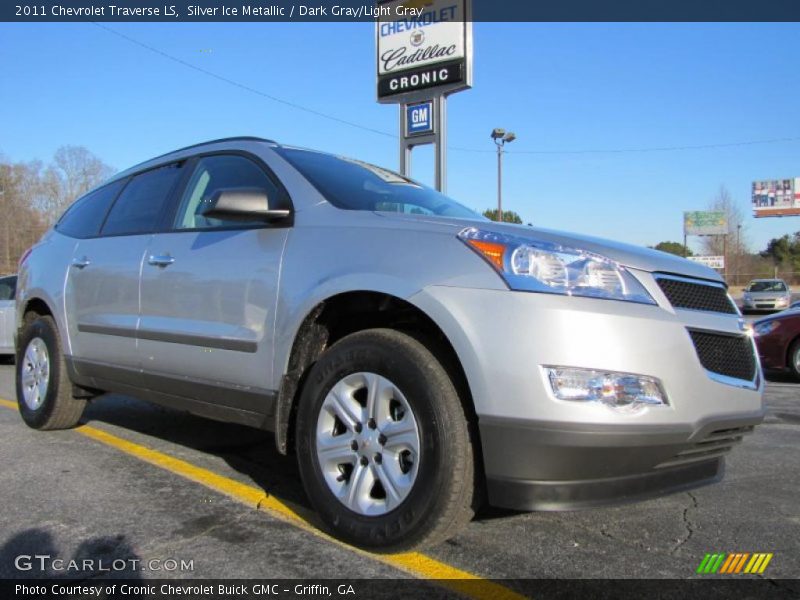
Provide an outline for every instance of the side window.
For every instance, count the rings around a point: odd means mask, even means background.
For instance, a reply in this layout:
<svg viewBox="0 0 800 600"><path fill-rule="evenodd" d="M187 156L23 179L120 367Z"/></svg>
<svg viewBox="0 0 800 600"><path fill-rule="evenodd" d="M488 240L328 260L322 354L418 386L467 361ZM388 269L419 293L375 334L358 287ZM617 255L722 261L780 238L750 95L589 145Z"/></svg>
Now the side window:
<svg viewBox="0 0 800 600"><path fill-rule="evenodd" d="M16 277L9 277L5 278L0 278L0 301L11 301L15 299Z"/></svg>
<svg viewBox="0 0 800 600"><path fill-rule="evenodd" d="M109 208L126 181L125 179L114 182L76 200L56 224L56 230L65 235L77 238L85 238L92 237L97 235Z"/></svg>
<svg viewBox="0 0 800 600"><path fill-rule="evenodd" d="M182 163L169 165L144 172L134 177L123 190L114 204L102 229L102 235L138 234L152 232L157 228L161 212L173 187L182 173Z"/></svg>
<svg viewBox="0 0 800 600"><path fill-rule="evenodd" d="M275 201L281 192L265 172L253 160L237 155L216 155L200 159L185 189L178 208L173 225L174 229L203 229L234 226L242 227L242 222L207 218L201 213L209 204L216 191L221 189L246 187L265 189L271 201Z"/></svg>

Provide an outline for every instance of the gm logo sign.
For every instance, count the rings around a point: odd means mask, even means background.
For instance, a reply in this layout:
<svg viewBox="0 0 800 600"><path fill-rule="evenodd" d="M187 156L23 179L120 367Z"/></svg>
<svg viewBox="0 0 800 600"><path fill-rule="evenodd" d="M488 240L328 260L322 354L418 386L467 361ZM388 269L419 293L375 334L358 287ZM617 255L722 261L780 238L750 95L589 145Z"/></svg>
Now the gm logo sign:
<svg viewBox="0 0 800 600"><path fill-rule="evenodd" d="M433 132L433 101L426 101L421 103L406 105L406 136L412 136L422 134L429 134Z"/></svg>

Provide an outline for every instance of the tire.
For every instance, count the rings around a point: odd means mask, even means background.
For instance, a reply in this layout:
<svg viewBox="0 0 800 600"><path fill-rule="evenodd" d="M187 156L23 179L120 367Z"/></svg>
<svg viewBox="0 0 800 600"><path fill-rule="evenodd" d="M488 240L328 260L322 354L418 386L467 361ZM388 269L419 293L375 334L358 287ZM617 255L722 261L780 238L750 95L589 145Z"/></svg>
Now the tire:
<svg viewBox="0 0 800 600"><path fill-rule="evenodd" d="M296 446L300 472L307 495L332 534L350 544L378 552L396 552L443 542L472 519L475 490L475 457L466 413L449 375L425 345L404 333L387 329L372 329L348 335L325 352L312 368L301 393L296 422ZM372 389L377 390L374 403L368 400Z"/></svg>
<svg viewBox="0 0 800 600"><path fill-rule="evenodd" d="M788 355L787 365L791 373L795 379L800 380L800 339L796 339L791 346Z"/></svg>
<svg viewBox="0 0 800 600"><path fill-rule="evenodd" d="M36 316L26 323L18 341L18 353L16 359L16 390L20 414L27 425L34 429L45 430L54 430L71 428L77 424L86 405L86 401L74 398L72 394L72 385L68 376L60 339L56 324L51 316Z"/></svg>

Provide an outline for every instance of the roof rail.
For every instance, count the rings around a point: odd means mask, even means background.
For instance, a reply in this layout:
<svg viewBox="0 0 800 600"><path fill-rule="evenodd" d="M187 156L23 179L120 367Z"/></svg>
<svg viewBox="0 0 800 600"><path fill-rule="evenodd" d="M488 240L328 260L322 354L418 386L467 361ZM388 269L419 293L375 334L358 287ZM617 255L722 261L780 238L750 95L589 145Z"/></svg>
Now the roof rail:
<svg viewBox="0 0 800 600"><path fill-rule="evenodd" d="M198 143L170 151L161 155L149 159L144 162L149 162L168 155L194 148L211 144L232 141L255 141L276 144L278 143L273 140L252 136L233 136L231 137L221 138Z"/></svg>

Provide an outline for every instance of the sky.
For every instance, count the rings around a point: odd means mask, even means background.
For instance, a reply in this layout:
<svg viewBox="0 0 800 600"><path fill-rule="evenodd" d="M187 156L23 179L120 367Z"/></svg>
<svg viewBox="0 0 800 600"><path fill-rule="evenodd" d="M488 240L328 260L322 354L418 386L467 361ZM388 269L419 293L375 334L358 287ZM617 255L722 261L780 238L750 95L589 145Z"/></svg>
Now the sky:
<svg viewBox="0 0 800 600"><path fill-rule="evenodd" d="M749 201L752 180L800 176L800 76L800 24L615 24L475 23L474 28L474 86L448 98L448 194L474 210L496 207L497 169L491 130L498 126L517 133L504 158L503 205L535 225L646 245L682 238L682 211L705 209L723 184L746 216L742 237L753 251L763 249L771 238L800 230L800 217L753 219ZM253 135L350 156L398 169L398 107L375 102L375 27L367 23L214 23L102 24L140 44L89 23L0 24L0 154L13 161L48 160L61 145L82 145L118 170L185 145L232 135ZM412 176L430 185L433 179L433 150L426 146L414 150ZM737 146L663 151L654 148L733 144ZM316 111L362 127L320 117ZM751 143L784 138L795 139L772 143Z"/></svg>

